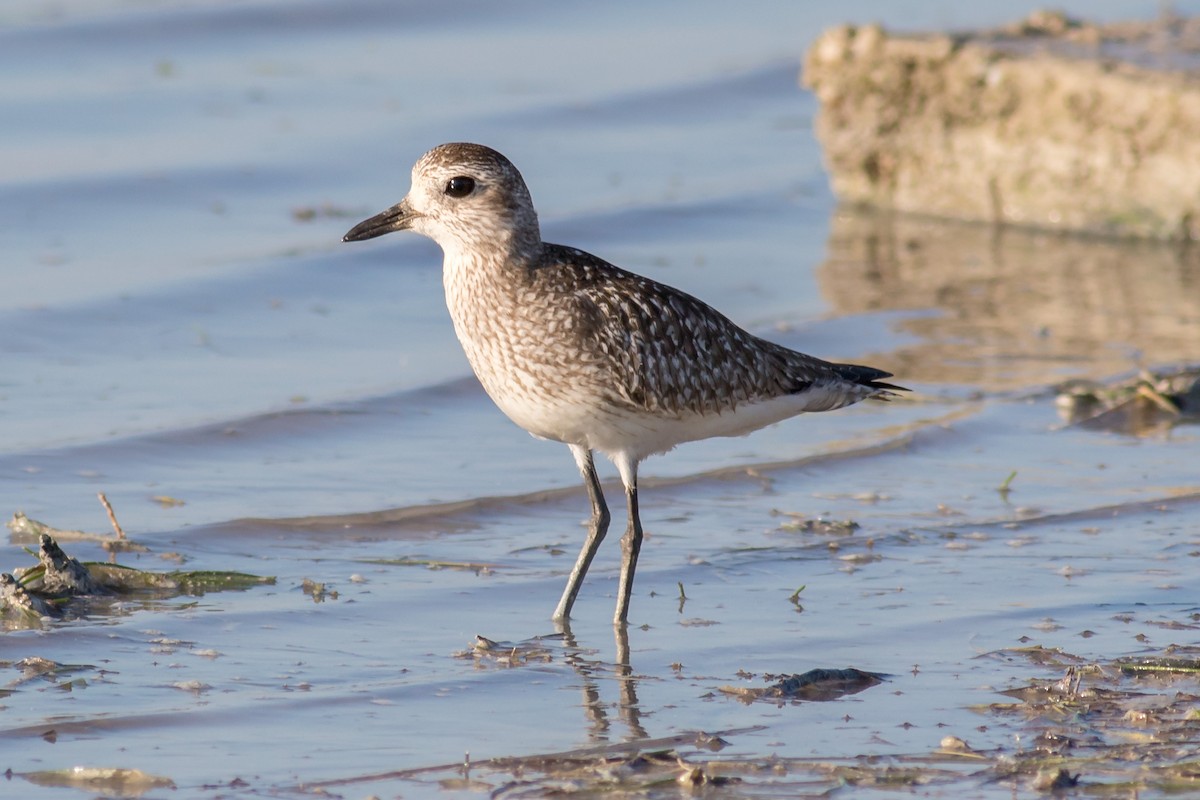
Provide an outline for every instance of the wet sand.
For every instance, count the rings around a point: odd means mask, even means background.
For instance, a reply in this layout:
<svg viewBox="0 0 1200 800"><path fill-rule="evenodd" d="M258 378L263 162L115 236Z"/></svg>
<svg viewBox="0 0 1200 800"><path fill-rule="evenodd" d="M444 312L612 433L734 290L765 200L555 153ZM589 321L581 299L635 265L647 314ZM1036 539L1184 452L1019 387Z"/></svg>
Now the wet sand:
<svg viewBox="0 0 1200 800"><path fill-rule="evenodd" d="M150 549L120 560L143 569L237 570L276 577L276 585L193 597L109 599L81 616L0 635L0 728L8 790L38 798L137 793L135 786L57 786L54 774L76 766L137 769L175 784L141 789L145 797L338 796L536 796L559 780L480 766L467 777L447 765L636 743L728 764L732 795L873 794L805 763L925 759L951 734L978 750L1011 755L1063 720L991 713L1000 691L1063 676L1062 664L1012 655L1013 648L1052 647L1098 662L1194 644L1200 489L1195 424L1128 435L1064 424L1050 387L1071 378L1103 379L1196 358L1200 303L1195 256L1165 248L868 217L834 209L809 128L814 101L795 86L800 54L828 19L798 9L786 20L713 7L681 32L675 13L536 13L532 5L451 21L413 7L401 21L371 5L241 3L214 8L185 4L65 6L50 20L16 5L0 30L0 61L28 77L4 81L17 113L0 133L15 165L1 191L8 289L1 304L0 475L6 507L65 529L108 530L94 493L105 491L129 535ZM438 251L417 238L342 250L341 232L404 193L408 165L428 144L462 137L489 142L525 171L550 240L570 242L711 300L752 330L812 354L885 366L916 391L910 400L799 418L743 439L700 442L646 463L641 505L646 534L624 660L610 624L618 561L616 541L601 549L566 635L548 620L582 537L587 503L565 447L532 440L497 412L470 376L442 305ZM888 675L887 682L828 702L744 702L721 689L766 687L774 676L847 666ZM967 771L925 790L943 796L1009 797L1031 791L1028 777L997 782ZM415 83L398 67L458 51L465 41L475 57ZM654 58L573 57L624 32ZM489 54L556 36L564 42L479 76ZM914 27L1005 20L1019 11L953 20L928 7L907 19ZM690 731L729 732L719 753L688 745ZM15 541L0 549L5 571L31 562ZM883 19L898 12L865 3L836 13ZM476 635L504 643L509 656L472 652ZM34 656L66 666L41 673L19 663ZM100 546L78 543L74 555L103 561ZM544 69L565 58L579 76Z"/></svg>

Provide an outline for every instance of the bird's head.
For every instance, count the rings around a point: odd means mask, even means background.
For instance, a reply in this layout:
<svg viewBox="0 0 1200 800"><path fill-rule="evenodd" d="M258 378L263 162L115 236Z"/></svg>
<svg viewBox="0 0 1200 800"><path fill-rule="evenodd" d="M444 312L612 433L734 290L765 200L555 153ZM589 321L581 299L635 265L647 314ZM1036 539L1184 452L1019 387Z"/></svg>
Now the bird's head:
<svg viewBox="0 0 1200 800"><path fill-rule="evenodd" d="M343 241L361 241L399 230L412 230L433 239L448 254L476 254L494 251L509 257L533 257L541 246L537 216L522 176L507 158L491 148L470 143L449 143L433 148L418 160L412 169L412 185L406 197L395 205L355 226L343 237Z"/></svg>

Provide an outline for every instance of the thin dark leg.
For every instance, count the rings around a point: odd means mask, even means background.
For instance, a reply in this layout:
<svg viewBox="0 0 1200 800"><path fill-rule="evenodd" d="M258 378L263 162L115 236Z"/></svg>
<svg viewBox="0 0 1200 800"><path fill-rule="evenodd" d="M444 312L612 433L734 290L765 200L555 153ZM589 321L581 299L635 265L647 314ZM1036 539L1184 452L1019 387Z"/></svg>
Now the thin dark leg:
<svg viewBox="0 0 1200 800"><path fill-rule="evenodd" d="M557 621L569 619L571 610L588 569L608 529L610 516L595 469L591 451L572 444L571 449L583 476L592 509L592 514L586 539L569 578L563 594L552 618Z"/></svg>
<svg viewBox="0 0 1200 800"><path fill-rule="evenodd" d="M623 558L618 590L618 599L614 621L617 626L626 624L634 576L643 538L643 534L638 509L636 475L630 484L626 486L628 513L628 526L621 543Z"/></svg>

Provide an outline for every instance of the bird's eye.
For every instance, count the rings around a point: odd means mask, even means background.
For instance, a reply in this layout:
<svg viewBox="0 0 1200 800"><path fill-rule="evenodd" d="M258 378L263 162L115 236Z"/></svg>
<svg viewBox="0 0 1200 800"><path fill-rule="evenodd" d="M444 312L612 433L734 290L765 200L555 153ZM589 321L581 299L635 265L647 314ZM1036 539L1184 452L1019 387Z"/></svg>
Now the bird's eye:
<svg viewBox="0 0 1200 800"><path fill-rule="evenodd" d="M451 197L458 198L462 198L471 194L474 190L476 186L474 179L466 176L458 176L449 180L445 188L445 194Z"/></svg>

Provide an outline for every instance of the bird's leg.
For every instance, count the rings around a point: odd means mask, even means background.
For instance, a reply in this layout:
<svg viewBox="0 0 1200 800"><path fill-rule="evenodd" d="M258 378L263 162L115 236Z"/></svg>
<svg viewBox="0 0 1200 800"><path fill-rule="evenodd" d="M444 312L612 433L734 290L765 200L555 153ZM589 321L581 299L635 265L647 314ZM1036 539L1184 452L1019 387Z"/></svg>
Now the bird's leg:
<svg viewBox="0 0 1200 800"><path fill-rule="evenodd" d="M626 456L615 458L625 486L628 514L627 529L621 543L623 557L618 589L618 597L614 620L614 625L622 625L626 624L634 577L643 537L638 507L637 488L637 462Z"/></svg>
<svg viewBox="0 0 1200 800"><path fill-rule="evenodd" d="M592 509L592 514L586 539L569 578L563 594L552 618L559 621L568 619L583 580L600 544L606 535L610 520L610 516L595 469L591 451L584 447L572 444L570 448L582 474Z"/></svg>

